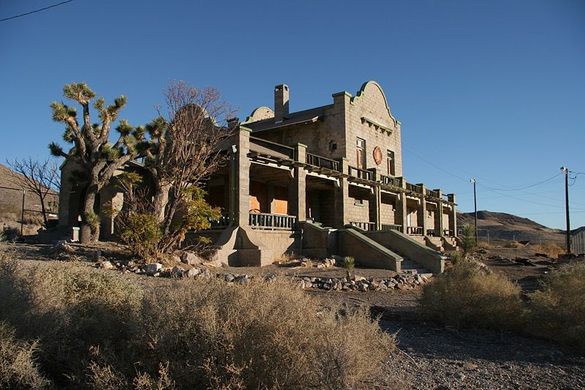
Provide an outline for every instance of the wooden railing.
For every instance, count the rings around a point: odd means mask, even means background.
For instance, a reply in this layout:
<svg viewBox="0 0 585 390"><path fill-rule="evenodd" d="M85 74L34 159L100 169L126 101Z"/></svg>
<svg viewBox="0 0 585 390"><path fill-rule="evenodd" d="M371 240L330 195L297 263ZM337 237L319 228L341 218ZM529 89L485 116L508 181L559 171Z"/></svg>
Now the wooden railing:
<svg viewBox="0 0 585 390"><path fill-rule="evenodd" d="M381 230L384 231L394 230L397 231L402 231L402 225L394 224L382 224L381 226Z"/></svg>
<svg viewBox="0 0 585 390"><path fill-rule="evenodd" d="M427 190L427 195L434 198L440 198L439 191L437 190Z"/></svg>
<svg viewBox="0 0 585 390"><path fill-rule="evenodd" d="M406 183L406 189L413 192L417 193L422 194L422 187L419 185L408 183Z"/></svg>
<svg viewBox="0 0 585 390"><path fill-rule="evenodd" d="M348 172L350 176L361 179L371 181L372 179L372 172L367 170L351 166L349 166L349 172Z"/></svg>
<svg viewBox="0 0 585 390"><path fill-rule="evenodd" d="M376 230L376 224L373 222L366 222L352 221L354 222L350 222L350 225L358 228L365 231L371 231Z"/></svg>
<svg viewBox="0 0 585 390"><path fill-rule="evenodd" d="M253 228L257 229L274 230L293 230L295 226L296 221L296 217L288 215L280 214L256 213L249 213L249 225Z"/></svg>
<svg viewBox="0 0 585 390"><path fill-rule="evenodd" d="M453 237L454 237L454 232L453 230L445 229L443 231L444 236Z"/></svg>
<svg viewBox="0 0 585 390"><path fill-rule="evenodd" d="M380 177L382 184L401 188L403 179L402 177L391 177L393 176L380 175Z"/></svg>
<svg viewBox="0 0 585 390"><path fill-rule="evenodd" d="M426 235L429 236L437 236L436 231L435 229L427 229Z"/></svg>
<svg viewBox="0 0 585 390"><path fill-rule="evenodd" d="M406 229L406 233L408 234L415 235L423 235L424 232L423 227L408 226Z"/></svg>
<svg viewBox="0 0 585 390"><path fill-rule="evenodd" d="M251 148L252 150L252 145L257 145L263 148L277 153L285 156L292 160L294 159L294 148L263 139L255 137L250 137ZM281 156L276 156L279 157Z"/></svg>
<svg viewBox="0 0 585 390"><path fill-rule="evenodd" d="M340 162L317 155L308 153L306 154L307 164L318 167L322 168L326 168L337 171L340 171Z"/></svg>

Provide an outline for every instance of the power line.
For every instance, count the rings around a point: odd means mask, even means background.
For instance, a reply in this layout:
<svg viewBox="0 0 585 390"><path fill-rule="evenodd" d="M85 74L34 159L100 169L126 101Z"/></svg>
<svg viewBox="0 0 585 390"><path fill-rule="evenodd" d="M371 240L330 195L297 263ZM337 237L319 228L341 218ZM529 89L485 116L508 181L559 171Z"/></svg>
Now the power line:
<svg viewBox="0 0 585 390"><path fill-rule="evenodd" d="M546 183L549 182L562 175L562 173L557 173L557 174L549 178L530 185L521 186L514 188L515 187L505 188L501 188L489 187L484 185L485 188L489 188L493 190L500 191L521 191L526 189L535 187Z"/></svg>
<svg viewBox="0 0 585 390"><path fill-rule="evenodd" d="M5 18L1 19L0 18L0 22L2 22L22 17L36 13L40 12L69 3L75 0L68 0L59 3L48 6L38 9L24 13Z"/></svg>

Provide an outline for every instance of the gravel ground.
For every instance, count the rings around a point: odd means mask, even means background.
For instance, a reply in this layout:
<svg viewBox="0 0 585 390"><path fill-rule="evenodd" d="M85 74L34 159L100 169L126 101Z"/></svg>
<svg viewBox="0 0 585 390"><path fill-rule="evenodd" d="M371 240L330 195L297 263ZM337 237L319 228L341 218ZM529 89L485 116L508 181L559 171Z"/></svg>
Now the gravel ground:
<svg viewBox="0 0 585 390"><path fill-rule="evenodd" d="M369 306L374 314L380 315L382 328L396 335L399 350L390 356L381 376L365 384L363 388L397 389L585 389L585 358L563 350L551 343L533 338L523 337L512 333L475 329L459 330L420 321L416 314L420 289L406 291L372 292L367 293L312 290L307 291L322 300L325 305L344 302L350 305ZM46 261L44 254L47 248L43 246L19 244L6 246L20 260ZM345 272L339 269L321 270L282 270L278 273L286 277L296 274L310 274L314 276L322 273L334 277ZM171 279L150 278L127 273L124 277L139 279L139 283L147 287L154 287L173 282ZM390 272L378 270L362 271L377 277ZM250 273L264 274L267 270L255 268ZM248 273L246 269L237 268L238 273ZM533 268L529 272L540 273L541 269ZM34 267L35 261L30 261L29 265Z"/></svg>

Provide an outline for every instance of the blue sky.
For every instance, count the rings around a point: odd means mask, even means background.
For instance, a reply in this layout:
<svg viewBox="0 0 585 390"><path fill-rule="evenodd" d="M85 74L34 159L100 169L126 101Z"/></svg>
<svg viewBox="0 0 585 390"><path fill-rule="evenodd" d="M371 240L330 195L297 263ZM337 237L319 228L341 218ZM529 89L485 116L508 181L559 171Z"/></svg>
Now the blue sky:
<svg viewBox="0 0 585 390"><path fill-rule="evenodd" d="M461 211L473 210L471 176L478 180L478 208L518 214L552 227L564 227L563 179L559 169L563 164L576 172L585 172L585 1L496 0L330 1L153 1L77 0L33 15L0 23L0 160L31 156L40 159L48 156L47 143L61 139L62 127L51 120L49 102L60 99L64 83L85 80L99 94L110 100L123 93L129 100L122 116L134 124L144 124L156 115L155 105L162 103L162 91L171 80L184 80L193 86L215 86L243 119L255 106L272 104L272 86L285 81L291 88L291 111L332 103L331 93L346 90L354 94L365 80L377 80L385 90L393 114L402 122L405 176L410 181L456 193ZM0 0L0 19L60 2L56 0ZM580 175L571 187L573 227L585 225L585 175Z"/></svg>

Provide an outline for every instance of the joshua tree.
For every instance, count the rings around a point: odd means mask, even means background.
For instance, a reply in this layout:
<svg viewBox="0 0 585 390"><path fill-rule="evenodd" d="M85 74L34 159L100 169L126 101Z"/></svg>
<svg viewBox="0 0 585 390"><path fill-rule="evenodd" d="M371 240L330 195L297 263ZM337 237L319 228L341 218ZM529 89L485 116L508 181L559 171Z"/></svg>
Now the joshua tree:
<svg viewBox="0 0 585 390"><path fill-rule="evenodd" d="M65 124L64 140L74 146L67 152L54 142L49 145L52 155L60 156L79 165L80 169L87 181L85 185L85 195L81 202L82 206L80 237L80 242L85 243L97 240L99 236L99 220L94 211L96 196L101 189L109 182L116 170L128 162L140 156L149 145L144 139L144 128L131 126L126 120L121 120L116 128L119 137L114 143L110 142L110 133L111 127L117 120L120 112L126 103L126 99L123 95L115 99L113 104L106 105L105 100L100 97L93 101L93 107L97 112L101 123L92 123L90 116L90 106L96 95L86 83L72 83L65 85L63 91L64 97L78 103L82 109L82 116L79 120L76 109L61 102L55 102L51 104L53 120Z"/></svg>

